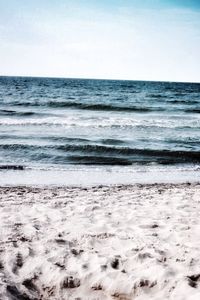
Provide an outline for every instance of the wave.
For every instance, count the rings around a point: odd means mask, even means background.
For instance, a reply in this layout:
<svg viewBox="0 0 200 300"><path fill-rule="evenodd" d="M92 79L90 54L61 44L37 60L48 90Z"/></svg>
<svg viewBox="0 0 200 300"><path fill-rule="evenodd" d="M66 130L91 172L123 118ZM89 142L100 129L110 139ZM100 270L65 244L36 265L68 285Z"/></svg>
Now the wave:
<svg viewBox="0 0 200 300"><path fill-rule="evenodd" d="M26 120L18 119L12 120L14 119L9 119L3 120L4 119L0 120L0 125L11 126L19 125L20 126L29 126L27 125L34 126L64 126L62 125L75 126L71 123L70 123L63 121L63 122L59 120L53 120L49 119L49 121L46 119L30 119Z"/></svg>
<svg viewBox="0 0 200 300"><path fill-rule="evenodd" d="M22 102L24 103L18 102L13 105L19 106L30 107L28 106L39 107L43 107L43 106L51 108L68 108L85 110L104 111L109 111L130 112L140 112L142 113L156 111L163 111L166 109L159 107L153 108L141 106L123 106L110 104L96 103L84 103L80 102L62 101L51 101L47 102Z"/></svg>
<svg viewBox="0 0 200 300"><path fill-rule="evenodd" d="M74 109L90 111L120 112L139 113L163 112L171 111L172 109L169 105L173 105L173 109L177 111L182 111L186 113L199 113L200 111L199 109L185 109L185 106L199 104L199 102L194 100L185 100L171 99L167 99L165 103L165 107L162 105L151 106L151 108L148 103L134 105L130 103L130 105L124 105L124 102L120 105L108 103L107 104L103 103L89 103L66 101L32 102L21 102L13 103L14 106L31 107L41 107L59 109ZM12 110L0 110L0 115L11 116L21 116L44 115L48 115L45 113L34 112L28 111L20 112ZM154 98L162 98L163 96L158 95ZM49 111L49 115L53 112Z"/></svg>
<svg viewBox="0 0 200 300"><path fill-rule="evenodd" d="M117 139L113 139L109 138L111 139L101 139L97 142L99 142L103 144L110 145L121 145L127 143L125 141Z"/></svg>
<svg viewBox="0 0 200 300"><path fill-rule="evenodd" d="M54 79L16 79L0 78L0 92L1 96L0 113L0 166L3 165L2 169L17 168L21 163L31 167L35 164L56 166L93 164L106 165L159 164L200 163L200 149L198 141L200 128L199 108L200 100L200 85L165 83L131 82Z"/></svg>
<svg viewBox="0 0 200 300"><path fill-rule="evenodd" d="M12 110L4 110L0 109L0 115L11 116L31 116L37 114L34 112L20 112Z"/></svg>
<svg viewBox="0 0 200 300"><path fill-rule="evenodd" d="M195 100L187 100L189 99L185 100L181 99L182 100L176 99L170 99L166 101L168 102L166 103L171 104L177 104L192 105L199 104L200 102Z"/></svg>
<svg viewBox="0 0 200 300"><path fill-rule="evenodd" d="M42 159L43 158L50 159L51 161L56 163L57 158L59 157L59 161L65 162L66 158L69 163L75 160L74 157L79 158L80 162L87 162L87 160L92 161L92 163L95 163L94 157L98 157L97 162L98 163L105 161L105 164L109 164L109 158L111 161L111 165L113 160L117 163L124 164L131 164L137 162L144 163L157 162L162 164L165 163L199 163L200 161L200 151L184 150L155 149L147 148L143 149L124 147L109 146L93 144L78 144L56 145L39 145L17 144L0 144L0 150L19 151L20 155L24 155L23 149L25 151L26 155L31 157L32 155L36 158Z"/></svg>
<svg viewBox="0 0 200 300"><path fill-rule="evenodd" d="M71 142L69 143L78 142L83 143L90 142L91 140L84 138L69 137L61 136L42 136L38 138L48 140L52 141L57 142Z"/></svg>
<svg viewBox="0 0 200 300"><path fill-rule="evenodd" d="M92 140L90 139L82 138L78 138L58 136L58 137L53 136L50 136L46 137L38 137L42 139L58 142L75 143L99 143L109 145L118 145L125 144L125 141L117 139L111 138L103 139L101 138ZM0 137L1 139L1 135Z"/></svg>
<svg viewBox="0 0 200 300"><path fill-rule="evenodd" d="M68 102L62 101L64 102L49 102L48 105L49 107L60 108L75 108L85 110L92 110L111 111L116 111L135 112L148 112L152 111L152 109L147 107L127 106L118 106L110 104L103 104L101 103L93 104L78 102ZM160 107L159 110L160 112Z"/></svg>
<svg viewBox="0 0 200 300"><path fill-rule="evenodd" d="M40 150L41 153L44 150L48 150L55 149L57 148L53 145L40 145L24 144L18 144L14 143L16 144L0 144L0 150L5 150L16 151L20 150L21 151L23 150L32 151L32 152ZM30 151L29 153L26 154L30 154Z"/></svg>
<svg viewBox="0 0 200 300"><path fill-rule="evenodd" d="M200 120L198 119L196 120L192 118L185 118L183 121L183 117L174 119L166 119L150 118L146 119L128 118L121 116L111 116L108 118L104 118L94 117L88 118L80 116L75 117L57 117L35 118L30 118L26 119L18 118L0 118L0 126L34 126L57 127L82 128L95 129L107 128L110 129L132 129L136 128L141 129L146 129L148 128L152 130L162 128L185 129L200 129Z"/></svg>
<svg viewBox="0 0 200 300"><path fill-rule="evenodd" d="M184 159L194 160L200 162L200 151L174 151L165 149L161 150L153 149L143 149L124 147L112 147L100 145L62 145L57 147L57 149L65 151L70 151L89 152L89 153L93 152L101 154L128 155L147 156L156 157L177 158L177 160L186 160Z"/></svg>
<svg viewBox="0 0 200 300"><path fill-rule="evenodd" d="M20 140L22 137L19 135L15 135L17 136L10 134L0 134L0 140Z"/></svg>
<svg viewBox="0 0 200 300"><path fill-rule="evenodd" d="M39 116L47 116L50 114L48 113L28 111L18 111L12 110L0 109L0 116L13 116L20 117Z"/></svg>
<svg viewBox="0 0 200 300"><path fill-rule="evenodd" d="M132 165L132 162L128 159L120 158L116 157L112 157L108 156L109 157L103 156L104 157L98 156L91 156L93 155L86 156L74 155L69 157L71 163L75 164L94 165Z"/></svg>
<svg viewBox="0 0 200 300"><path fill-rule="evenodd" d="M163 94L148 94L148 97L153 98L158 98L158 99L162 98L166 98L169 97Z"/></svg>
<svg viewBox="0 0 200 300"><path fill-rule="evenodd" d="M193 113L200 113L200 109L188 109L183 111L186 111L184 112Z"/></svg>

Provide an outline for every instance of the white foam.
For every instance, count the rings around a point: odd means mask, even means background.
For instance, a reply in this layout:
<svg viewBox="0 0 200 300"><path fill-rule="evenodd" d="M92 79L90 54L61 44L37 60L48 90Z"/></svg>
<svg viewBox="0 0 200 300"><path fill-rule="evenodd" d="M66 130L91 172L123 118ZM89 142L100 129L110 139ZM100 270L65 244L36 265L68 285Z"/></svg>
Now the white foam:
<svg viewBox="0 0 200 300"><path fill-rule="evenodd" d="M145 119L144 115L140 116L136 115L123 115L119 114L101 115L94 113L91 117L90 113L86 116L79 114L75 116L71 114L66 115L57 117L34 118L23 119L13 118L2 118L0 121L0 126L12 126L16 125L21 126L57 126L74 127L97 128L128 128L141 126L144 127L172 128L176 128L177 127L182 128L186 127L191 128L200 128L200 118L196 117L195 119L194 117L185 119L168 118L159 116L153 116L149 115Z"/></svg>

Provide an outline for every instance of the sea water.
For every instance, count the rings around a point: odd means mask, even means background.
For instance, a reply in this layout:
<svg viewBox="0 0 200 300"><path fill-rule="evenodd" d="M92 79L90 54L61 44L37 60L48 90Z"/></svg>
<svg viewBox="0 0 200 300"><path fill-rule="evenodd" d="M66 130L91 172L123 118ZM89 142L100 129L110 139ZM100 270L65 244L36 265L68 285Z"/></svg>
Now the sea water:
<svg viewBox="0 0 200 300"><path fill-rule="evenodd" d="M0 77L0 185L47 184L71 184L75 185L84 184L110 184L144 182L157 182L198 181L200 172L200 84L188 83L129 81L74 79L36 78L26 77Z"/></svg>

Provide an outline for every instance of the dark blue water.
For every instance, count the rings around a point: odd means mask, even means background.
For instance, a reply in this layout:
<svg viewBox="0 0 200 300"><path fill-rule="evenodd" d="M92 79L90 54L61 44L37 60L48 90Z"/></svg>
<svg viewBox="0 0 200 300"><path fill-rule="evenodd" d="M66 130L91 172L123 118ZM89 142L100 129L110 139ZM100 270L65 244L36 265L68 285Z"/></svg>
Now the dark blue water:
<svg viewBox="0 0 200 300"><path fill-rule="evenodd" d="M0 77L0 169L60 169L93 166L118 166L123 167L128 166L132 168L140 166L198 166L200 162L200 84L186 83L97 80L34 78L6 77Z"/></svg>

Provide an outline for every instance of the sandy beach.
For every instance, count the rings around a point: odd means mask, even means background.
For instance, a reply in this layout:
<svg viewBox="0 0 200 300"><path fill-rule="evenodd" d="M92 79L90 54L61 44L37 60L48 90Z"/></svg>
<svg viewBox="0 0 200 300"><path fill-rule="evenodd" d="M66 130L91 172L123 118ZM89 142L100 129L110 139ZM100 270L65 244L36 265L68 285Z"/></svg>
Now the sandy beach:
<svg viewBox="0 0 200 300"><path fill-rule="evenodd" d="M70 187L47 187L43 188L29 187L0 187L0 220L0 299L55 299L98 300L115 299L119 300L136 299L141 300L158 299L195 300L200 299L200 184L161 184L122 186Z"/></svg>

